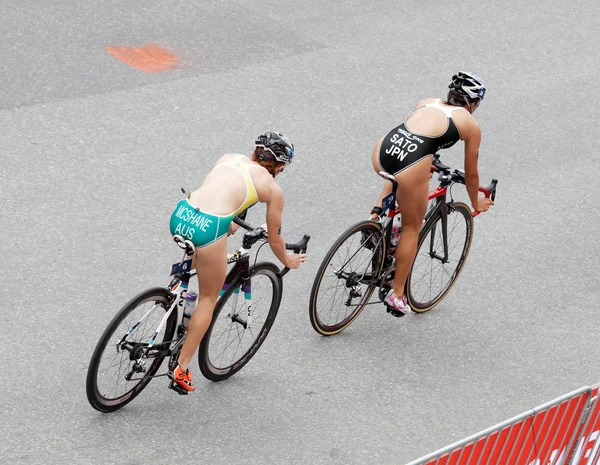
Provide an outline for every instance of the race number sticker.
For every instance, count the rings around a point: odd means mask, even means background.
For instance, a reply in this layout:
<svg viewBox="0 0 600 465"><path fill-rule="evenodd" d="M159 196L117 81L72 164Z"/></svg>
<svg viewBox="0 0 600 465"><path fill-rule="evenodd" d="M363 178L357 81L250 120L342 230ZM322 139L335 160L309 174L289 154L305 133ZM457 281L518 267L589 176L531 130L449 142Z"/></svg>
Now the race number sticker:
<svg viewBox="0 0 600 465"><path fill-rule="evenodd" d="M382 201L382 207L383 211L386 211L387 210L393 205L394 201L394 195L395 194L391 193L390 194L383 198Z"/></svg>
<svg viewBox="0 0 600 465"><path fill-rule="evenodd" d="M177 274L182 273L190 272L191 268L192 260L190 259L183 262L174 264L172 266L171 272L171 276L173 276Z"/></svg>

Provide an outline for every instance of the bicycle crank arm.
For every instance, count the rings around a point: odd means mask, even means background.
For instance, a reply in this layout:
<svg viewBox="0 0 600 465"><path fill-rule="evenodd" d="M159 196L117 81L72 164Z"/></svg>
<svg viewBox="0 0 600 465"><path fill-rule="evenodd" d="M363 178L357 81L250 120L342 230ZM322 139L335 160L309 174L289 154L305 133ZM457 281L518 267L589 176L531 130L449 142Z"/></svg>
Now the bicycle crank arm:
<svg viewBox="0 0 600 465"><path fill-rule="evenodd" d="M363 306L381 304L385 302L383 300L379 300L381 301L370 302L363 304L351 304L347 306L350 307L358 307L359 305Z"/></svg>
<svg viewBox="0 0 600 465"><path fill-rule="evenodd" d="M156 375L148 377L136 378L131 378L127 380L129 381L138 381L146 379L152 379L160 377L168 376L168 374L167 373L163 373L165 374Z"/></svg>

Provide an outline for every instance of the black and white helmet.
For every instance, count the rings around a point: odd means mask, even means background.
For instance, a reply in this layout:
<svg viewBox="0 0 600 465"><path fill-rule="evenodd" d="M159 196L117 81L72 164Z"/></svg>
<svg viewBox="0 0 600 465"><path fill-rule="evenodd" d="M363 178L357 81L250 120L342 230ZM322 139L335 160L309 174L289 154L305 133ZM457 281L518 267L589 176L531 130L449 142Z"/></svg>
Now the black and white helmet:
<svg viewBox="0 0 600 465"><path fill-rule="evenodd" d="M449 85L450 93L454 93L464 97L468 105L472 100L478 106L483 99L486 92L485 82L478 76L472 73L464 72L460 72L453 76L450 84Z"/></svg>
<svg viewBox="0 0 600 465"><path fill-rule="evenodd" d="M262 153L263 156L265 151L270 153L276 161L285 163L287 165L291 163L294 156L294 147L290 140L282 134L272 131L267 131L257 137L255 141L255 147L265 149Z"/></svg>

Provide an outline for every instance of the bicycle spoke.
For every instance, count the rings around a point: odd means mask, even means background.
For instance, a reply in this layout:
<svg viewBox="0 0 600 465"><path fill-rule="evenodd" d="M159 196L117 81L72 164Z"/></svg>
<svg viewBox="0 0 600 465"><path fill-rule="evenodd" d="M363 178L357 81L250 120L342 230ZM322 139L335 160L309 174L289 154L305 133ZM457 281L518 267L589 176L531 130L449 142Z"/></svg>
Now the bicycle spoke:
<svg viewBox="0 0 600 465"><path fill-rule="evenodd" d="M111 382L111 386L113 380L117 375L118 374L118 370L115 370L113 374L108 381ZM120 362L122 363L122 356L121 354L121 358ZM109 391L107 391L106 393L107 395ZM118 366L120 367L120 363Z"/></svg>
<svg viewBox="0 0 600 465"><path fill-rule="evenodd" d="M379 226L367 223L361 223L349 229L332 247L320 269L311 292L310 307L311 324L322 334L332 334L338 332L350 323L362 310L371 297L374 287L364 284L363 279L368 275L371 284L381 270L384 256L381 230Z"/></svg>
<svg viewBox="0 0 600 465"><path fill-rule="evenodd" d="M444 235L440 216L436 221L435 226L430 226L425 240L421 242L410 274L409 287L413 308L417 305L423 311L427 310L444 296L456 278L464 260L464 255L470 242L468 235L468 230L470 223L470 212L466 213L467 207L459 206L460 210L453 210L447 215L446 242L448 246L444 247Z"/></svg>
<svg viewBox="0 0 600 465"><path fill-rule="evenodd" d="M223 357L224 359L224 355L227 350L235 340L235 335L231 342L229 342L234 329L234 327L231 323L228 331L227 329L226 335L227 333L227 339L224 347L222 351L217 354L215 360L222 360ZM236 330L237 332L237 327Z"/></svg>
<svg viewBox="0 0 600 465"><path fill-rule="evenodd" d="M147 345L154 334L166 310L154 301L148 301L140 304L124 318L114 333L120 335L127 334L127 342L128 348L118 347L115 342L107 346L99 362L97 382L100 394L107 399L116 399L124 395L138 383L126 381L125 375L131 372L134 361L130 360L130 350L138 344ZM136 329L129 333L130 329L146 315L145 318ZM157 342L163 341L164 328L157 337ZM115 350L115 355L111 354L107 349ZM157 358L148 359L154 363Z"/></svg>
<svg viewBox="0 0 600 465"><path fill-rule="evenodd" d="M235 343L236 339L239 334L238 326L241 325L231 319L228 321L229 329L226 330L227 338L225 346L221 352L217 355L217 359L225 359L225 354L231 345ZM238 315L237 307L232 306L232 315ZM230 340L231 335L232 336L231 343Z"/></svg>
<svg viewBox="0 0 600 465"><path fill-rule="evenodd" d="M252 289L253 299L248 300L238 297L239 300L235 306L227 300L225 307L219 310L220 314L236 315L240 319L245 321L246 328L242 322L235 321L229 316L222 318L218 316L214 322L207 337L209 337L207 356L213 369L222 370L234 365L251 349L260 336L263 327L266 323L274 296L274 288L270 277L260 272L252 276ZM249 306L251 313L251 325L248 325L247 317ZM233 298L233 294L228 294L227 299ZM228 313L227 308L231 309Z"/></svg>
<svg viewBox="0 0 600 465"><path fill-rule="evenodd" d="M340 282L340 285L336 286L336 287L333 292L333 293L322 305L323 307L327 306L331 301L335 302L335 298L337 295L337 294L341 284L341 286L345 286L346 285L342 282ZM329 315L331 315L332 307L332 305L329 309L328 314Z"/></svg>
<svg viewBox="0 0 600 465"><path fill-rule="evenodd" d="M97 344L91 359L86 378L86 395L92 407L101 412L109 412L117 410L135 398L153 378L174 341L170 341L175 333L175 318L168 318L156 336L156 343L162 345L148 354L147 348L173 300L172 294L165 288L155 287L142 292L136 296L121 309L105 330Z"/></svg>
<svg viewBox="0 0 600 465"><path fill-rule="evenodd" d="M237 353L240 347L245 330L240 324L236 324L235 327L236 332L234 334L234 339L231 343L237 342L234 353L232 354L231 359L232 361L235 360L235 356ZM243 309L243 304L242 307Z"/></svg>
<svg viewBox="0 0 600 465"><path fill-rule="evenodd" d="M338 306L338 310L336 316L336 321L339 317L339 313L342 307L343 306ZM332 302L329 312L330 316L333 311L333 306L335 302L336 301ZM342 297L342 301L345 296L346 291L345 290L346 288L345 285L342 289L343 296ZM337 290L336 288L336 294L334 295L337 295Z"/></svg>
<svg viewBox="0 0 600 465"><path fill-rule="evenodd" d="M323 291L324 295L327 295L329 290L337 284L334 292L321 304L323 308L329 308L329 310L326 314L327 318L322 318L322 321L339 321L343 306L341 305L337 307L335 318L331 318L334 311L334 306L336 303L336 299L340 288L344 289L342 297L345 300L349 294L344 280L334 275L332 284L331 284ZM372 260L373 253L362 253L369 250L361 245L358 252L349 260L346 261L346 273L352 273L361 270L361 278L370 271L369 267L363 268L365 264ZM348 311L342 313L346 313L354 311L354 308L347 307Z"/></svg>

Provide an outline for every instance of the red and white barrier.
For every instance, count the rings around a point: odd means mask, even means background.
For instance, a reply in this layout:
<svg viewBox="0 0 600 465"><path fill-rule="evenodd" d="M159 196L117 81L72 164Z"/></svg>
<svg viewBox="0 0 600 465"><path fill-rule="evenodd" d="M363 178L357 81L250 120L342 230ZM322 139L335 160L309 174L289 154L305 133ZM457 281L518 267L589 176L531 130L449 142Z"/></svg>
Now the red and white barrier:
<svg viewBox="0 0 600 465"><path fill-rule="evenodd" d="M600 463L600 442L599 438L600 432L600 403L598 400L598 396L600 385L596 385L592 387L592 395L596 400L593 404L581 433L578 438L572 458L571 465L595 465Z"/></svg>
<svg viewBox="0 0 600 465"><path fill-rule="evenodd" d="M597 400L600 385L582 388L467 438L413 462L407 465L600 465L600 404Z"/></svg>

